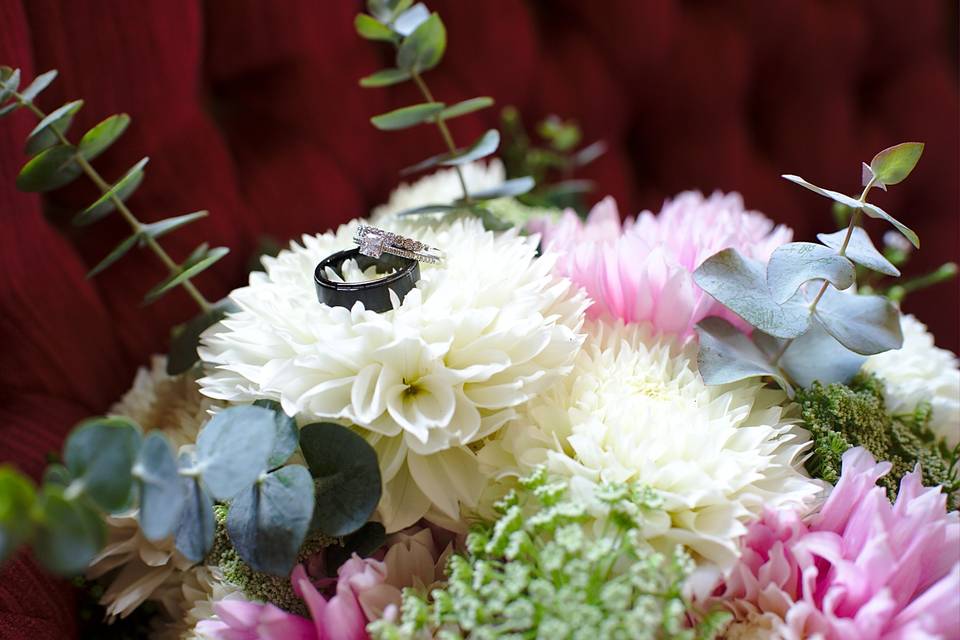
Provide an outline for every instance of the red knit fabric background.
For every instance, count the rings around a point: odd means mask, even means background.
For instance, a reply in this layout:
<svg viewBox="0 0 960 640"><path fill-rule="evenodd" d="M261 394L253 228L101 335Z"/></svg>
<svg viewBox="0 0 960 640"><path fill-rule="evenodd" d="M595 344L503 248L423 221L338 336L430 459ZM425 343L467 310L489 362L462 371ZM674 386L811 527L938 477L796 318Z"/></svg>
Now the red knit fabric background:
<svg viewBox="0 0 960 640"><path fill-rule="evenodd" d="M686 188L740 190L748 205L792 226L803 240L833 224L825 201L777 177L784 172L797 173L816 183L848 192L858 189L859 163L889 144L914 139L928 143L921 163L909 180L876 200L919 232L924 245L907 274L958 259L958 148L957 7L952 1L800 0L708 2L655 0L429 1L447 23L450 42L447 57L428 77L436 95L447 103L481 94L520 108L528 123L551 112L579 120L588 140L604 138L611 150L584 175L599 182L598 196L613 193L625 213L659 209L664 197ZM375 131L369 116L417 100L408 87L363 91L356 79L389 63L389 53L354 36L352 20L361 3L348 0L0 0L0 63L20 67L27 78L54 67L61 75L40 101L49 110L72 98L87 101L73 126L79 132L113 112L129 112L134 121L123 140L96 162L102 173L114 179L142 156L151 156L147 178L130 205L146 221L206 208L213 215L163 240L174 257L181 258L202 241L231 247L232 253L198 281L211 298L221 296L244 279L245 263L263 234L282 240L327 228L368 211L397 183L397 170L441 148L435 131L426 129L394 134ZM0 124L0 458L36 476L71 426L85 416L103 411L128 387L137 365L165 347L168 329L194 313L190 300L179 291L146 310L138 304L144 292L165 273L149 253L134 254L91 282L83 274L127 233L119 218L78 230L69 226L70 215L94 199L94 188L84 183L42 198L15 191L25 136L36 122L19 112ZM0 639L66 639L77 634L71 591L20 557L0 574ZM958 349L958 289L953 283L912 296L906 306L935 330L939 344ZM492 111L455 121L454 132L464 142L497 123Z"/></svg>

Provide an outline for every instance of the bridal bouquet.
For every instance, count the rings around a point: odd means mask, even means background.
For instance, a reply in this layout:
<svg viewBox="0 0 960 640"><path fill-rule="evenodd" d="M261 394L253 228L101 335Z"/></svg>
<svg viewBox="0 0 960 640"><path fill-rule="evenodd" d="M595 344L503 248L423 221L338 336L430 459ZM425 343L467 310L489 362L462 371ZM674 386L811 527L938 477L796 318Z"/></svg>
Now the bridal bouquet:
<svg viewBox="0 0 960 640"><path fill-rule="evenodd" d="M123 134L130 118L114 114L73 142L67 135L80 100L45 114L35 100L56 74L50 71L23 88L17 70L0 71L2 113L25 108L37 116L17 186L28 191L51 191L85 174L103 195L74 219L83 226L115 212L129 224L132 234L91 271L94 276L140 245L163 261L171 275L145 294L149 303L180 286L196 301L201 314L173 331L168 356L155 356L106 415L79 424L38 485L9 466L0 467L0 561L27 544L47 569L79 579L100 637L322 640L452 638L861 638L865 639L960 638L960 373L956 356L938 348L920 320L900 313L898 303L913 287L952 276L952 264L916 283L895 281L919 240L912 230L868 198L905 180L920 158L924 145L906 142L883 150L861 168L862 182L853 197L787 174L783 177L833 202L816 242L792 241L791 230L746 207L738 194L686 192L625 221L609 197L581 216L583 181L553 182L603 153L602 143L580 148L577 128L555 117L540 125L541 146L491 130L469 145L458 146L445 122L493 104L486 96L448 105L433 96L423 76L442 59L447 38L440 16L409 0L373 0L355 22L359 35L396 48L396 65L361 79L365 88L412 82L424 101L371 119L382 130L435 125L447 149L409 169L430 174L400 188L369 216L289 244L224 300L210 302L191 280L228 251L203 245L181 263L168 256L159 239L207 212L143 223L125 203L144 177L146 158L114 182L100 176L92 160ZM879 249L860 223L866 216L891 225ZM517 114L505 111L505 128L517 130Z"/></svg>

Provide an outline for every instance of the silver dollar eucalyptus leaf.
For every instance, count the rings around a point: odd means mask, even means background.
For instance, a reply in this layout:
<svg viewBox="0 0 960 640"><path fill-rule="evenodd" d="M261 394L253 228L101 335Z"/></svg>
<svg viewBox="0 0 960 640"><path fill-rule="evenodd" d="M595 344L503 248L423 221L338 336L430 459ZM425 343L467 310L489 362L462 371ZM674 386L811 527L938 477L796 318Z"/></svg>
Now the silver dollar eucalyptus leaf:
<svg viewBox="0 0 960 640"><path fill-rule="evenodd" d="M824 384L837 383L848 383L866 361L866 357L852 352L827 333L820 322L814 318L808 331L796 339L783 354L777 365L800 387L808 387L817 380ZM758 347L771 357L780 352L785 342L758 331L754 333L753 338Z"/></svg>
<svg viewBox="0 0 960 640"><path fill-rule="evenodd" d="M888 300L880 296L864 296L831 288L827 288L815 312L827 332L848 349L862 355L873 355L901 347L903 340L901 331L899 310Z"/></svg>
<svg viewBox="0 0 960 640"><path fill-rule="evenodd" d="M709 385L726 384L754 377L771 376L789 393L790 386L780 373L770 363L767 355L751 342L749 338L725 319L717 317L708 317L698 323L697 330L700 346L698 357L698 368L705 383Z"/></svg>
<svg viewBox="0 0 960 640"><path fill-rule="evenodd" d="M816 279L826 280L839 289L846 289L855 283L855 270L851 261L829 248L819 244L804 242L796 242L782 245L773 252L767 267L767 284L775 302L782 304L789 300L805 282Z"/></svg>
<svg viewBox="0 0 960 640"><path fill-rule="evenodd" d="M771 335L783 338L794 338L803 333L809 324L810 314L801 292L796 295L785 304L778 304L771 295L767 284L766 267L760 262L743 256L734 249L726 249L705 260L694 273L694 279L699 286L716 299L752 325Z"/></svg>
<svg viewBox="0 0 960 640"><path fill-rule="evenodd" d="M845 255L854 262L877 272L887 275L896 277L900 276L900 271L881 254L875 247L866 231L858 226L853 228L850 240L845 251ZM818 234L817 238L825 245L839 252L847 233L845 229L829 234Z"/></svg>

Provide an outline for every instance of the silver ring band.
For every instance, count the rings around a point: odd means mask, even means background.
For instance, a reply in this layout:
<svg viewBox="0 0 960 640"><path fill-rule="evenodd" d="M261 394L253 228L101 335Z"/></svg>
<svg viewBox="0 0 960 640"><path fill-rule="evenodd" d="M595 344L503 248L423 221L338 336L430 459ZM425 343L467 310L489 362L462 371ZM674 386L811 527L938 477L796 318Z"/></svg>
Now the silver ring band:
<svg viewBox="0 0 960 640"><path fill-rule="evenodd" d="M417 240L367 225L360 225L357 229L353 240L359 247L359 253L374 258L379 258L383 253L431 264L439 264L445 259L442 251Z"/></svg>

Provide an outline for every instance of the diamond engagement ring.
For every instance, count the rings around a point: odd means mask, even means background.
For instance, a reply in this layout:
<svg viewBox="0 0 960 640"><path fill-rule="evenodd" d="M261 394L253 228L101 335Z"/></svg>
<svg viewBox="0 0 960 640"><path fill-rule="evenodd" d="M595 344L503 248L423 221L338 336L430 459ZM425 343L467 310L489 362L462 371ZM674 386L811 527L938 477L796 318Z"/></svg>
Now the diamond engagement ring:
<svg viewBox="0 0 960 640"><path fill-rule="evenodd" d="M431 264L440 264L444 257L443 252L414 239L409 238L368 225L359 225L353 240L359 247L359 253L374 258L378 258L384 253Z"/></svg>

